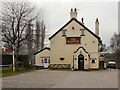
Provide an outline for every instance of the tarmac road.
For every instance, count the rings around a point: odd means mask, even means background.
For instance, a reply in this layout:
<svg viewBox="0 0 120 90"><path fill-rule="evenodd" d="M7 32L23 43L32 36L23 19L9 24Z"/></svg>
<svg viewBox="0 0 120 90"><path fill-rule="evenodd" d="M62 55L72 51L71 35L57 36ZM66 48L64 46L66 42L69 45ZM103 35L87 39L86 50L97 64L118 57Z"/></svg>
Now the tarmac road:
<svg viewBox="0 0 120 90"><path fill-rule="evenodd" d="M70 71L64 70L66 71L60 70L38 70L17 75L13 76L6 77L2 78L2 88L118 88L118 70L116 69L108 69L106 70L89 71Z"/></svg>

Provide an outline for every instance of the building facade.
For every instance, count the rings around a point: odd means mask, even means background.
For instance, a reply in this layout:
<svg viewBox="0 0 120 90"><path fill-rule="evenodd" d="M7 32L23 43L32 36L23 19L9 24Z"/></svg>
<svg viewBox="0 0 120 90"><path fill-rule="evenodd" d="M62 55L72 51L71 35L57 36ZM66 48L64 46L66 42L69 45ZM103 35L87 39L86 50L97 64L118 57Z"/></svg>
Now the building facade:
<svg viewBox="0 0 120 90"><path fill-rule="evenodd" d="M61 68L78 69L82 70L95 69L104 68L105 66L104 56L101 56L101 52L99 50L99 46L102 45L102 42L99 36L99 23L98 18L96 19L95 24L95 34L91 31L84 25L83 19L82 17L82 22L78 21L77 18L77 14L76 7L73 11L73 9L71 9L70 16L70 21L65 24L65 25L49 38L50 42L50 47L49 49L47 48L44 49L39 52L35 53L36 61L35 65L36 64L38 66L44 66L45 68L43 58L45 59L45 57L49 57L48 61L47 62L51 61L48 64L49 68Z"/></svg>

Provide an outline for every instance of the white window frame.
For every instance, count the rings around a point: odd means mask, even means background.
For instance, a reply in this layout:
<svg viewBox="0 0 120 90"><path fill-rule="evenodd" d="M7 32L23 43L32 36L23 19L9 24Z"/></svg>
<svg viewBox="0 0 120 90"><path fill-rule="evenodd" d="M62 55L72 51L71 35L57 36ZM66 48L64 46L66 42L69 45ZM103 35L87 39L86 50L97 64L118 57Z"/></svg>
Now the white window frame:
<svg viewBox="0 0 120 90"><path fill-rule="evenodd" d="M85 34L84 29L81 29L81 36L84 36Z"/></svg>
<svg viewBox="0 0 120 90"><path fill-rule="evenodd" d="M63 30L62 32L62 36L66 36L66 31L68 30Z"/></svg>
<svg viewBox="0 0 120 90"><path fill-rule="evenodd" d="M42 56L41 61L41 63L44 64L44 58Z"/></svg>
<svg viewBox="0 0 120 90"><path fill-rule="evenodd" d="M50 58L47 58L47 61L49 65L50 63Z"/></svg>
<svg viewBox="0 0 120 90"><path fill-rule="evenodd" d="M47 58L44 58L44 63L48 63Z"/></svg>
<svg viewBox="0 0 120 90"><path fill-rule="evenodd" d="M47 62L46 63L50 64L50 57L41 57L41 63L44 64L45 62L45 58Z"/></svg>

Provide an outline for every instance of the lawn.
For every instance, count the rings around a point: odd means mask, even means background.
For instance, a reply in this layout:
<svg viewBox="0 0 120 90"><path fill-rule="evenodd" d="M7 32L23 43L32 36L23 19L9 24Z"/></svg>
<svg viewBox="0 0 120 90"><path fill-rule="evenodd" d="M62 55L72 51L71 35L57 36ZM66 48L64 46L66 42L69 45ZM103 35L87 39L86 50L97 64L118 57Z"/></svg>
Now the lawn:
<svg viewBox="0 0 120 90"><path fill-rule="evenodd" d="M0 72L0 76L4 77L9 76L15 75L27 72L35 70L36 69L29 69L21 68L17 68L16 71L12 71L12 68L10 67L6 68L2 68L2 70Z"/></svg>

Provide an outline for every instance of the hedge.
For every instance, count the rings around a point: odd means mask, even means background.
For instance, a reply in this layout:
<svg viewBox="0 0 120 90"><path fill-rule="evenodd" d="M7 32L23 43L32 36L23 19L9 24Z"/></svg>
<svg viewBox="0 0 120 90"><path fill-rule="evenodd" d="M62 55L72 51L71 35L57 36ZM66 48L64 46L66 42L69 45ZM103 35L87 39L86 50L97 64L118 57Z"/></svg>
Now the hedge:
<svg viewBox="0 0 120 90"><path fill-rule="evenodd" d="M12 55L2 55L2 65L5 65L12 64L13 60L12 56L13 57ZM16 60L25 64L28 64L29 59L28 55L19 55L18 58L18 60Z"/></svg>

